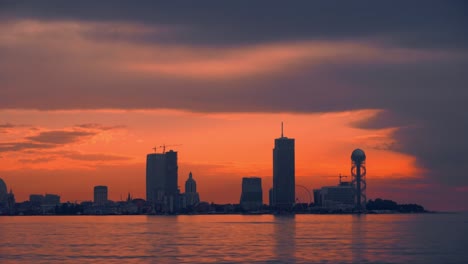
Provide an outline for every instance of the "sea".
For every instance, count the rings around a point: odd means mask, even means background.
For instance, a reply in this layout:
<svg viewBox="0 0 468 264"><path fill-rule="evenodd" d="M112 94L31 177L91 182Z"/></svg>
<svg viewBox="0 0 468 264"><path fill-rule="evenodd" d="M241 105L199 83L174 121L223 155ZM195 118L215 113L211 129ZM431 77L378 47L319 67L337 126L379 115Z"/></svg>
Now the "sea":
<svg viewBox="0 0 468 264"><path fill-rule="evenodd" d="M143 215L133 216L26 216L0 217L0 264L13 263L425 263L468 263L468 213L436 214L383 214L349 215L210 215L148 216Z"/></svg>

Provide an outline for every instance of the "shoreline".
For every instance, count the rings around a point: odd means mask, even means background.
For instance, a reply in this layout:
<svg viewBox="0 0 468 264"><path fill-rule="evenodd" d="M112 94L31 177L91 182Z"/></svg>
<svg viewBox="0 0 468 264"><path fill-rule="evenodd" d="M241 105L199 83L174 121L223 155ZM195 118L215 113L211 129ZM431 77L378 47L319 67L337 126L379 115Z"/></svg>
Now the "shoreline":
<svg viewBox="0 0 468 264"><path fill-rule="evenodd" d="M414 212L377 212L373 211L371 212L362 213L352 212L321 213L276 213L272 212L258 213L226 213L214 212L191 214L40 214L20 215L22 214L14 215L0 215L0 217L12 217L17 216L21 217L36 216L198 216L203 215L207 216L212 215L243 215L247 216L264 215L283 216L306 215L397 215L395 214L401 215L428 214L461 214L465 212L452 212L436 211Z"/></svg>

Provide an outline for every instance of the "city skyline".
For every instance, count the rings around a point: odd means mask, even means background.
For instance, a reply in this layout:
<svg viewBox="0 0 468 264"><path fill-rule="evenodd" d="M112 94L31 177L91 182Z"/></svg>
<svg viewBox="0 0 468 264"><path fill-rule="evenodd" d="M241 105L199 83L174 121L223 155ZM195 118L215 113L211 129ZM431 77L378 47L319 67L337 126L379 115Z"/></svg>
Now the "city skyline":
<svg viewBox="0 0 468 264"><path fill-rule="evenodd" d="M333 185L336 183L336 179L342 175L338 176L334 173L333 175L319 176L299 176L299 185L306 185L310 193L314 189L326 185ZM55 189L55 191L49 191L39 190L34 193L56 193L66 198L62 200L71 202L78 201L85 201L89 200L92 201L92 191L88 190L84 191L84 199L68 199L65 197L69 196L66 192L62 191L60 189ZM219 183L223 181L223 179L217 179L211 176L208 180L201 175L202 182L220 187L229 188L231 191L236 190L234 191L241 193L241 187L229 183L225 185ZM109 200L119 201L129 193L132 193L136 197L145 199L146 197L142 192L127 190L129 191L118 192L110 192L110 197L114 198ZM205 200L210 202L227 203L236 203L238 199L238 193L233 194L234 199L223 200L223 197L212 196L201 193L202 196L212 198ZM269 202L268 191L273 185L273 176L266 175L268 176L260 176L266 184L263 188L267 188L263 193L263 200ZM371 198L383 197L387 197L385 193L379 193L378 186L377 187L377 191L371 191ZM159 156L164 154L159 152L165 144L163 144L158 152L156 147L150 148L154 151L146 156ZM145 189L145 181L141 182L142 186L138 186L132 190L135 190ZM182 190L184 179L178 179L178 187ZM234 182L246 176L241 174L239 177L235 176L231 178ZM28 200L28 196L33 193L28 193L24 199L17 199L17 201ZM99 179L98 184L108 185L109 184ZM285 138L281 129L281 136L274 141L275 141ZM412 201L410 197L406 200L397 200L400 202L407 202ZM122 186L114 185L113 188L122 190ZM170 147L165 153L170 152L174 151ZM25 193L20 189L16 189L18 193ZM339 166L342 167L346 167L346 162L345 162ZM191 172L189 168L185 168L181 171L185 171L187 170ZM273 163L273 159L270 162L270 168ZM395 199L395 198L390 195L390 198ZM350 173L348 177L352 177ZM377 176L377 183L379 180ZM142 164L140 165L144 166L146 165ZM349 152L347 156L349 157Z"/></svg>
<svg viewBox="0 0 468 264"><path fill-rule="evenodd" d="M285 133L296 139L296 184L312 189L336 184L339 174L351 176L349 169L349 150L363 148L368 156L368 198L384 197L400 202L412 201L434 210L468 210L468 178L464 176L468 170L468 113L466 104L468 76L465 3L455 1L399 1L388 3L365 1L338 4L333 1L307 1L287 4L271 1L250 3L209 1L188 5L147 1L137 4L121 2L0 1L0 176L13 190L18 201L26 200L30 193L57 193L66 201L92 200L92 186L105 185L109 187L109 199L116 200L130 192L136 197L145 198L145 156L154 146L177 145L179 174L185 176L191 171L196 175L199 193L203 200L221 203L238 202L241 177L252 175L262 177L264 201L272 182L271 140L279 136L278 125L282 120L287 124ZM179 178L178 186L183 187L183 179Z"/></svg>

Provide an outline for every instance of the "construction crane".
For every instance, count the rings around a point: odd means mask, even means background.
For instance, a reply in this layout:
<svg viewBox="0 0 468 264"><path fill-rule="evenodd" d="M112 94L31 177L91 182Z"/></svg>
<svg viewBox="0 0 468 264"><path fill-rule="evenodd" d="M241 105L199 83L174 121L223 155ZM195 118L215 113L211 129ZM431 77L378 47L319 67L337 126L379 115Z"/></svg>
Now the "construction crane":
<svg viewBox="0 0 468 264"><path fill-rule="evenodd" d="M171 147L180 146L183 144L178 144L168 145L164 144L158 147L157 148L161 148L163 149L162 153L164 154L166 149L166 147ZM156 148L156 146L154 149L156 153Z"/></svg>

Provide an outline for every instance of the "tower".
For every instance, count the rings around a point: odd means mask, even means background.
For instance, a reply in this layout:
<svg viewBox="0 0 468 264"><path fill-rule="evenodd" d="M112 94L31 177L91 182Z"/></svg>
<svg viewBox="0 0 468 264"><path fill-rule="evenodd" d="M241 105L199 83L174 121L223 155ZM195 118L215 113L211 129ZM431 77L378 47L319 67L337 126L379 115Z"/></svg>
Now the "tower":
<svg viewBox="0 0 468 264"><path fill-rule="evenodd" d="M295 139L284 137L283 128L283 122L281 128L281 137L276 139L275 140L275 146L273 150L273 188L271 197L274 201L270 204L280 210L288 210L292 208L295 202Z"/></svg>
<svg viewBox="0 0 468 264"><path fill-rule="evenodd" d="M94 189L94 204L101 206L106 204L108 200L108 187L106 186L95 186Z"/></svg>
<svg viewBox="0 0 468 264"><path fill-rule="evenodd" d="M156 206L158 210L173 213L176 209L176 202L178 198L178 175L177 152L172 150L162 153L152 153L147 155L146 170L146 200Z"/></svg>
<svg viewBox="0 0 468 264"><path fill-rule="evenodd" d="M351 158L352 164L351 163L352 184L354 188L355 194L355 210L360 211L366 211L366 193L365 195L366 187L366 169L365 164L366 156L363 150L359 149L355 149L351 154Z"/></svg>

